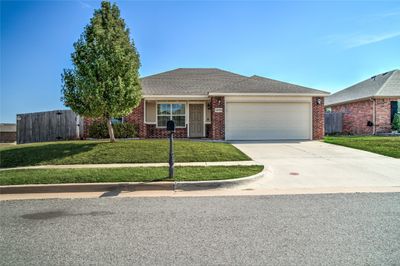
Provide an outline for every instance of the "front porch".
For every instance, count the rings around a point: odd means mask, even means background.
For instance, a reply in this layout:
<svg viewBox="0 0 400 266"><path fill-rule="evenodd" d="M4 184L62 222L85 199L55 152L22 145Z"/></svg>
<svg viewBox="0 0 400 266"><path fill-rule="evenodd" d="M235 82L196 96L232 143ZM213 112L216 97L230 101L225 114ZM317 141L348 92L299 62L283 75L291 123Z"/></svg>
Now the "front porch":
<svg viewBox="0 0 400 266"><path fill-rule="evenodd" d="M175 138L197 138L224 139L223 129L224 115L224 104L223 97L192 97L184 98L162 97L145 97L139 106L133 110L134 111L123 120L137 125L138 129L139 137L144 138L165 138L169 135L166 129L166 124L168 120L174 120L176 124L176 129Z"/></svg>

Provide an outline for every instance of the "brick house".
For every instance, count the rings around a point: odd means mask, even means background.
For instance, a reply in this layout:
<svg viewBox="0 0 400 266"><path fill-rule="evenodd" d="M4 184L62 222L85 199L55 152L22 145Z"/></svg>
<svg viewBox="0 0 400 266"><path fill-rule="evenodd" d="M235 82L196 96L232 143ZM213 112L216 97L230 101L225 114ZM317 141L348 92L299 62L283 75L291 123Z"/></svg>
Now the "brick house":
<svg viewBox="0 0 400 266"><path fill-rule="evenodd" d="M343 118L343 132L352 134L365 135L380 133L391 133L392 123L394 115L399 112L400 92L400 70L395 70L377 75L347 88L331 95L326 98L325 105L328 111L344 113Z"/></svg>
<svg viewBox="0 0 400 266"><path fill-rule="evenodd" d="M16 124L14 123L0 123L0 143L6 143L15 142L16 140Z"/></svg>
<svg viewBox="0 0 400 266"><path fill-rule="evenodd" d="M166 124L169 119L174 120L177 128L175 136L179 138L207 138L215 140L261 140L284 139L321 139L324 135L324 98L328 93L321 91L283 82L256 76L249 77L218 69L206 68L181 68L141 78L141 82L143 93L143 98L139 106L129 115L123 118L124 122L136 124L140 138L167 138Z"/></svg>

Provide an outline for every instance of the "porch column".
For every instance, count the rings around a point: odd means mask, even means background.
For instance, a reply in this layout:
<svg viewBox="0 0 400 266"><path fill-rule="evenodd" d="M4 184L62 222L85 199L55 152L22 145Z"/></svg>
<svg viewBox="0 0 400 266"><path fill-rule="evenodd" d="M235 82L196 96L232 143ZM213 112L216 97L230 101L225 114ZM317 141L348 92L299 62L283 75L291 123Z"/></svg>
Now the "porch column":
<svg viewBox="0 0 400 266"><path fill-rule="evenodd" d="M312 100L312 139L315 140L319 140L323 138L324 136L324 97L313 97Z"/></svg>
<svg viewBox="0 0 400 266"><path fill-rule="evenodd" d="M224 140L225 138L225 101L224 97L220 96L221 97L211 97L211 123L210 138L214 140Z"/></svg>

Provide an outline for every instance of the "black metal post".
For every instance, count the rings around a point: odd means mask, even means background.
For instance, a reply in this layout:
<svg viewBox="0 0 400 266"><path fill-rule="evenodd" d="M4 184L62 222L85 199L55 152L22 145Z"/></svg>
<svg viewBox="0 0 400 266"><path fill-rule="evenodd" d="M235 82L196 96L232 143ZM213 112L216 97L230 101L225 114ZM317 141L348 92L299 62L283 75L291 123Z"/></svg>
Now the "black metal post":
<svg viewBox="0 0 400 266"><path fill-rule="evenodd" d="M169 178L173 178L174 176L174 157L173 140L173 132L170 132L169 140L170 144L169 159Z"/></svg>

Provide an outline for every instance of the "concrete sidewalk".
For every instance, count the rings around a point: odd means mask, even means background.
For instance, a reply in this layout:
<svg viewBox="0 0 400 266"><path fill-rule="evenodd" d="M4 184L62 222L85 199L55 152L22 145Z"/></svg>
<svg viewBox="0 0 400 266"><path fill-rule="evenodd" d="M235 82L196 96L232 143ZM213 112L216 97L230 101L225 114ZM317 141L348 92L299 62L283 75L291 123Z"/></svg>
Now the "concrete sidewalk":
<svg viewBox="0 0 400 266"><path fill-rule="evenodd" d="M8 168L0 168L0 171L16 170L21 169L69 169L100 168L126 168L149 167L167 167L170 165L167 163L119 163L117 164L83 164L61 165L48 165L28 166ZM242 166L263 165L254 161L220 161L218 162L184 162L178 163L173 164L176 166L204 166L202 167L209 166Z"/></svg>

